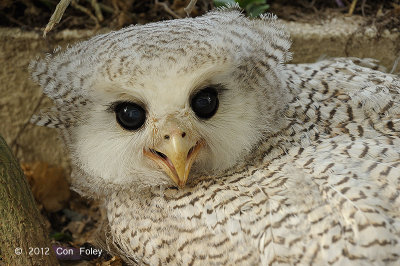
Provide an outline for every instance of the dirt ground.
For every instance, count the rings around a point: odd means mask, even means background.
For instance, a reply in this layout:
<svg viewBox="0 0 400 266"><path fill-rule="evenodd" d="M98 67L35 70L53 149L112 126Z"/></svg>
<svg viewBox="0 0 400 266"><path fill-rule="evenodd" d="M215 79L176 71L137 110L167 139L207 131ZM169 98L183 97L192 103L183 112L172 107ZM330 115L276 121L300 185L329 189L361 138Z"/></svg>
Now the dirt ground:
<svg viewBox="0 0 400 266"><path fill-rule="evenodd" d="M123 0L80 0L68 7L60 23L55 26L52 33L58 32L64 29L100 29L104 27L118 29L131 24L142 24L153 21L186 17L184 9L189 2L184 0L147 1ZM35 195L42 214L47 224L53 244L57 246L81 247L94 245L93 236L101 220L101 212L98 202L82 198L78 194L69 191L68 185L62 182L57 182L54 187L46 187L50 191L66 191L51 197L43 197L47 192L40 191ZM289 21L310 22L320 21L337 16L337 14L346 14L366 17L369 25L374 24L379 31L388 30L393 32L400 31L400 0L392 1L382 1L362 0L356 1L355 9L351 9L352 0L302 0L294 1L284 0L278 1L268 0L269 7L268 11L276 14L281 18ZM0 5L0 27L17 27L23 30L41 32L46 25L59 0L1 0ZM62 171L32 164L22 166L33 189L41 185L40 181L43 176L51 176L63 179ZM120 259L104 253L100 258L82 257L74 261L61 261L61 265L124 265ZM199 0L191 16L201 15L214 7L213 1L207 0Z"/></svg>

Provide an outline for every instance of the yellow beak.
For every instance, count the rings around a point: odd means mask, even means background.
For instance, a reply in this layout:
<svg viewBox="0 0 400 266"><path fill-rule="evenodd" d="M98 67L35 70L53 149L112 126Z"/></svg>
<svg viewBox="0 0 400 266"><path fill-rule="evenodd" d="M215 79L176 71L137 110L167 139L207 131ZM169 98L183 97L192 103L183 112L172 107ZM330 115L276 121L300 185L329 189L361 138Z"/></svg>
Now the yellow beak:
<svg viewBox="0 0 400 266"><path fill-rule="evenodd" d="M189 139L186 133L182 133L176 130L174 133L165 136L163 142L156 148L144 149L144 155L156 162L174 182L178 187L183 188L187 182L191 167L195 160L200 150L203 145L203 141L199 141L195 142Z"/></svg>

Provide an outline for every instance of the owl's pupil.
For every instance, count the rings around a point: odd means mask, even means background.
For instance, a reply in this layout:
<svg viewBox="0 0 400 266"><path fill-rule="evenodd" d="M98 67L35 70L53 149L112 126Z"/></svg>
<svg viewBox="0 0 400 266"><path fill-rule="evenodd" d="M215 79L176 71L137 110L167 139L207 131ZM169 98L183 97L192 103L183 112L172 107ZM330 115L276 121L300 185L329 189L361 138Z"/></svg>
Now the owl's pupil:
<svg viewBox="0 0 400 266"><path fill-rule="evenodd" d="M128 102L124 102L117 104L115 108L116 118L117 122L124 128L128 130L134 130L138 129L144 124L146 117L146 113L144 109L140 106L134 103Z"/></svg>
<svg viewBox="0 0 400 266"><path fill-rule="evenodd" d="M191 102L191 106L196 115L201 118L206 119L211 118L216 112L218 108L219 103L218 98L218 94L217 92L214 88L208 87L200 91L193 97Z"/></svg>

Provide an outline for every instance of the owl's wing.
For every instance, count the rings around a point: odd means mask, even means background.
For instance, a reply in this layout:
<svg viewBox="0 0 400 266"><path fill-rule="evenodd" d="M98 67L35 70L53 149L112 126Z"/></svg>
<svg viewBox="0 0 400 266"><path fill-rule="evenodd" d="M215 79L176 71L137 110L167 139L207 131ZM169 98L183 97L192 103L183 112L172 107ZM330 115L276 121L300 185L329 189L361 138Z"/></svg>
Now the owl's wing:
<svg viewBox="0 0 400 266"><path fill-rule="evenodd" d="M374 138L360 137L355 139L348 135L340 135L333 137L321 137L317 144L309 146L305 148L297 147L288 150L288 155L273 162L272 167L284 164L280 174L288 179L287 184L286 196L295 200L289 205L282 205L281 214L300 217L299 228L303 228L306 235L302 241L295 242L290 246L284 246L294 255L298 252L299 259L303 253L305 262L310 262L312 258L319 258L323 261L350 263L354 260L359 261L384 263L382 262L399 261L398 252L400 244L400 139L386 136L378 136ZM283 223L276 226L274 232L275 237L285 237L285 225L290 229L290 223Z"/></svg>
<svg viewBox="0 0 400 266"><path fill-rule="evenodd" d="M357 59L337 58L322 61L312 64L287 65L288 85L293 92L297 95L296 102L290 107L298 109L293 111L301 117L307 116L308 121L315 123L326 132L331 135L338 134L337 130L354 137L381 135L387 135L399 137L400 127L400 77L375 70L381 68L371 59Z"/></svg>
<svg viewBox="0 0 400 266"><path fill-rule="evenodd" d="M400 238L400 85L399 77L373 70L376 66L371 60L330 59L313 64L293 65L288 66L289 85L292 91L297 91L298 97L293 100L287 114L292 124L286 129L293 139L288 139L287 143L281 142L281 148L284 152L277 156L266 155L265 177L280 176L283 189L278 195L273 194L274 182L263 183L263 189L273 202L280 202L279 211L271 212L271 221L280 221L271 224L271 238L266 240L273 243L274 249L269 245L261 252L266 262L277 261L313 263L314 262L361 263L394 263L399 260ZM299 235L297 239L287 237ZM291 199L282 202L280 198ZM281 239L290 241L275 241Z"/></svg>

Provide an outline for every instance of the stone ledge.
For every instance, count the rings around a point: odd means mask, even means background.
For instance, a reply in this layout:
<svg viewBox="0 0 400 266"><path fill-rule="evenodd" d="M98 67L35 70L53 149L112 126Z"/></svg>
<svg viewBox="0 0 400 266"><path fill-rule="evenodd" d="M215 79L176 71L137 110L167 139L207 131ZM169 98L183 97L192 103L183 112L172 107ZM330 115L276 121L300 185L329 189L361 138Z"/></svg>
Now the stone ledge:
<svg viewBox="0 0 400 266"><path fill-rule="evenodd" d="M400 32L385 30L379 33L375 26L363 26L367 23L363 17L355 16L349 17L345 16L341 16L328 21L312 24L293 22L285 22L285 23L291 34L293 41L292 50L294 54L293 63L306 62L314 62L322 56L332 57L351 56L363 58L368 57L377 59L387 68L391 70L394 62L400 55ZM398 66L397 71L400 71Z"/></svg>
<svg viewBox="0 0 400 266"><path fill-rule="evenodd" d="M44 41L45 39L42 35L43 33L39 31L25 31L19 28L12 28L0 27L0 39L30 40ZM47 39L51 39L51 42L57 41L70 40L75 40L87 38L95 35L95 32L90 30L67 30L69 29L54 33L56 34L49 33ZM104 32L108 32L105 28Z"/></svg>
<svg viewBox="0 0 400 266"><path fill-rule="evenodd" d="M66 30L56 33L50 33L47 39L43 39L41 32L27 32L14 28L0 28L0 133L5 139L8 144L12 143L18 133L29 118L41 94L40 88L30 80L27 68L31 59L52 51L57 45L65 48L66 44L86 39L95 34L88 30ZM400 32L378 32L375 27L364 27L365 22L363 18L355 16L351 17L342 16L331 20L313 24L290 22L284 22L292 36L293 42L292 51L294 52L293 63L313 62L322 56L332 57L343 56L368 57L376 58L390 70L395 60L400 54ZM42 161L63 166L69 170L67 156L59 140L56 130L28 125L18 139L17 144L12 150L21 161ZM50 101L46 99L42 105L51 105ZM109 31L103 28L103 32Z"/></svg>

